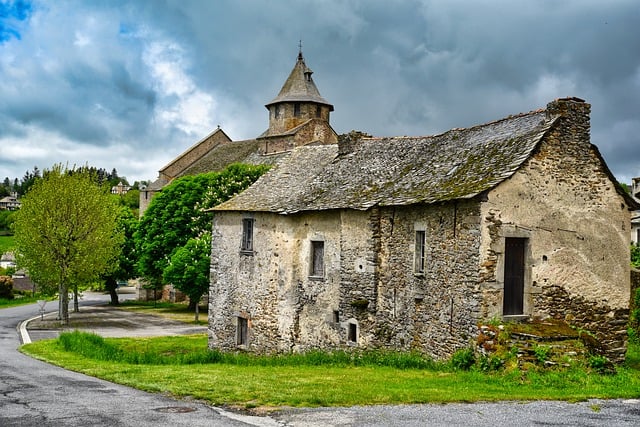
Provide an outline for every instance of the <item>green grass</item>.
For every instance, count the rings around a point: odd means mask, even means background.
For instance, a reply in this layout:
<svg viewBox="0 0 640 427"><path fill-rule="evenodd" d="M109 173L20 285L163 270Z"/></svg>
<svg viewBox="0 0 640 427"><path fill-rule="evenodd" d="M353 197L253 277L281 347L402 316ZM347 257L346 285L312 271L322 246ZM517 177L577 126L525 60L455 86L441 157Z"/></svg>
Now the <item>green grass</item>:
<svg viewBox="0 0 640 427"><path fill-rule="evenodd" d="M35 357L66 368L152 392L167 392L176 396L203 399L215 405L228 405L242 408L296 406L333 406L513 400L562 400L575 401L593 398L640 398L640 371L628 366L619 367L616 374L604 375L592 373L586 368L572 368L560 370L525 370L511 369L486 374L476 369L468 371L455 371L446 364L433 362L415 355L401 355L389 352L365 352L354 355L341 352L270 357L212 352L206 351L207 339L205 335L135 339L105 339L89 334L76 332L62 335L62 339L36 342L22 347L22 351Z"/></svg>
<svg viewBox="0 0 640 427"><path fill-rule="evenodd" d="M199 321L195 322L195 315L194 311L189 310L186 303L152 302L145 302L133 300L128 301L122 301L118 307L122 309L134 311L142 313L157 315L175 320L198 325L207 325L207 306L200 306Z"/></svg>
<svg viewBox="0 0 640 427"><path fill-rule="evenodd" d="M36 294L35 296L29 296L15 295L15 299L8 299L0 298L0 308L7 308L22 305L31 304L36 302L41 299L47 299L44 297Z"/></svg>
<svg viewBox="0 0 640 427"><path fill-rule="evenodd" d="M14 240L14 236L10 235L0 235L0 254L13 250L15 246Z"/></svg>

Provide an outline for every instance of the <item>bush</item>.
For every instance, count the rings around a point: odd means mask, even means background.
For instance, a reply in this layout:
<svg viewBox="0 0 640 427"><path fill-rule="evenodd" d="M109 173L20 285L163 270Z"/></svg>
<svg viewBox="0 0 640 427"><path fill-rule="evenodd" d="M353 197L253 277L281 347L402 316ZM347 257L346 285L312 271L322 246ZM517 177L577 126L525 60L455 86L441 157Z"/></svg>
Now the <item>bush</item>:
<svg viewBox="0 0 640 427"><path fill-rule="evenodd" d="M549 360L550 355L551 353L551 349L549 346L539 345L534 348L534 352L535 356L539 363L543 363Z"/></svg>
<svg viewBox="0 0 640 427"><path fill-rule="evenodd" d="M0 298L7 299L14 299L13 290L13 279L9 276L0 276Z"/></svg>
<svg viewBox="0 0 640 427"><path fill-rule="evenodd" d="M472 348L467 348L456 351L451 358L450 362L452 367L456 370L469 370L475 364L476 360L475 354Z"/></svg>
<svg viewBox="0 0 640 427"><path fill-rule="evenodd" d="M588 360L588 367L592 369L601 374L615 374L616 372L615 366L613 364L609 359L604 356L600 355L591 355Z"/></svg>

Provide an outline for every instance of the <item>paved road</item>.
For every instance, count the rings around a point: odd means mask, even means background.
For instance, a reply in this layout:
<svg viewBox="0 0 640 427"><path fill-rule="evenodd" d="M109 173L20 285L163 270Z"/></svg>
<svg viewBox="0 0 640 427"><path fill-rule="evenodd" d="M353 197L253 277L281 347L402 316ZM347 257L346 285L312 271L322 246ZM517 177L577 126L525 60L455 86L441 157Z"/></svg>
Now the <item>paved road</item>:
<svg viewBox="0 0 640 427"><path fill-rule="evenodd" d="M22 320L36 316L38 312L37 305L0 310L0 426L140 426L261 426L265 427L376 426L460 426L497 427L518 425L523 426L640 426L640 400L595 400L577 403L555 402L535 402L527 403L513 402L435 405L407 405L340 408L286 409L267 417L244 416L196 402L173 399L165 396L143 392L58 368L32 359L18 352L19 341L16 327ZM114 332L93 325L93 329L101 333ZM82 302L88 306L100 301L91 298Z"/></svg>
<svg viewBox="0 0 640 427"><path fill-rule="evenodd" d="M21 321L38 315L38 307L36 304L0 310L0 426L37 426L41 427L58 426L216 426L278 425L269 418L241 417L223 410L196 402L176 400L159 394L151 394L65 370L33 359L18 352L19 341L16 327ZM90 304L96 301L84 301L83 304Z"/></svg>

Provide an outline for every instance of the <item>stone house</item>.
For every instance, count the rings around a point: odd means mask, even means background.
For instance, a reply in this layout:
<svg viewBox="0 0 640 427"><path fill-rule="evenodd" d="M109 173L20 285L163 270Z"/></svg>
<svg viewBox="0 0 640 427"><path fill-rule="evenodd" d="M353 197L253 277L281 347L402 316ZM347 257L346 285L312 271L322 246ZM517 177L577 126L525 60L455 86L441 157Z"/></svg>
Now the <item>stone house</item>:
<svg viewBox="0 0 640 427"><path fill-rule="evenodd" d="M148 186L140 189L140 216L143 215L154 195L173 180L179 177L222 170L232 163L265 164L276 164L282 159L283 154L298 146L307 145L335 144L338 136L330 124L330 113L335 109L320 94L312 78L313 73L306 63L300 50L293 69L276 97L265 106L269 112L269 125L267 130L254 139L234 141L219 127L181 154L160 170L158 178Z"/></svg>
<svg viewBox="0 0 640 427"><path fill-rule="evenodd" d="M619 187L596 147L590 143L590 105L577 97L551 101L546 108L463 129L454 129L436 136L375 138L353 133L340 138L337 144L297 146L285 154L279 164L247 190L214 209L209 317L209 347L225 350L243 350L264 353L344 348L386 348L421 351L437 359L447 358L458 349L469 346L478 334L478 323L491 319L559 318L596 334L610 359L620 361L625 352L630 290L629 241L630 212L639 205Z"/></svg>

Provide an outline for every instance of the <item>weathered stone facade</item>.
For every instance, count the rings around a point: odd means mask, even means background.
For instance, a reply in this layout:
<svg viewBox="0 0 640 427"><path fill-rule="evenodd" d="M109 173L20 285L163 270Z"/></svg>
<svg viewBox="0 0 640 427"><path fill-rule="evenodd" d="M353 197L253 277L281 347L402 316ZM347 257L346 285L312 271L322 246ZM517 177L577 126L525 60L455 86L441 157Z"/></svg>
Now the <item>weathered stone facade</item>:
<svg viewBox="0 0 640 427"><path fill-rule="evenodd" d="M304 351L313 348L375 348L414 349L440 359L475 341L481 321L491 319L559 318L595 334L609 359L620 362L625 346L624 326L628 317L629 300L628 227L633 200L620 191L596 148L589 143L589 105L575 98L553 101L546 110L515 116L467 130L456 130L431 138L345 139L337 146L299 148L244 193L215 209L213 232L210 303L210 347L228 350L243 349L258 352ZM515 239L522 248L520 306L506 310L507 268L506 243ZM252 251L241 251L244 219L253 219ZM321 242L323 269L320 277L313 274L317 242Z"/></svg>

